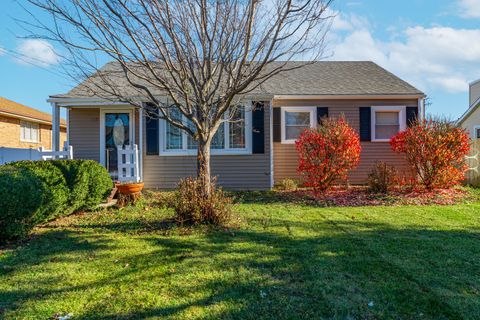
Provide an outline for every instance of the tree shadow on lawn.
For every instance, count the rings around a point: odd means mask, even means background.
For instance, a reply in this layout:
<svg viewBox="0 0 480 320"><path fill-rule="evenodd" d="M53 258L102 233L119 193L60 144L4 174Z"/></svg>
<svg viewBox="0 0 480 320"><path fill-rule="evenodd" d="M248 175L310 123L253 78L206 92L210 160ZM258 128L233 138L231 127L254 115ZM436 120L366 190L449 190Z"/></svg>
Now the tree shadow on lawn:
<svg viewBox="0 0 480 320"><path fill-rule="evenodd" d="M478 230L440 231L425 228L393 229L387 225L349 221L334 224L324 221L315 224L290 221L287 229L284 221L274 219L265 230L238 230L234 235L221 232L213 232L194 239L187 237L138 236L153 251L133 254L125 258L132 266L94 281L71 287L63 287L64 293L86 294L83 290L127 286L130 290L108 298L108 306L104 300L89 303L87 309L75 313L75 319L136 319L152 317L183 318L255 319L349 318L356 319L383 318L455 319L480 317L480 234ZM65 258L72 250L87 251L101 257L109 238L74 232L49 231L41 235L28 246L20 248L12 255L3 260L2 264L15 268L6 273L0 267L0 281L8 281L12 273L22 273L21 269L29 266L49 263L51 257ZM21 309L26 304L59 293L59 290L49 290L47 281L35 283L30 291L9 290L0 293L0 305L11 311ZM163 301L154 300L143 306L128 303L141 298L134 296L144 291L167 296ZM41 274L45 280L59 281L56 274ZM52 250L45 248L53 239L58 239Z"/></svg>

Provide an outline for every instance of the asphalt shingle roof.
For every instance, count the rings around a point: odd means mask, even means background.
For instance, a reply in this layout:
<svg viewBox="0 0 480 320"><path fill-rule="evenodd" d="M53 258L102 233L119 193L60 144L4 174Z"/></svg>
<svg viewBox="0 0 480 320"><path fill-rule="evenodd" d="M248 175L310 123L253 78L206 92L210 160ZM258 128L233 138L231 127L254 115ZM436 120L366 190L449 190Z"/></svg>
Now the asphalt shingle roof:
<svg viewBox="0 0 480 320"><path fill-rule="evenodd" d="M252 94L273 95L424 95L421 91L378 65L370 61L323 61L310 63L293 61L287 63L287 67L297 68L279 74L273 77L254 90ZM101 69L109 75L110 81L131 95L139 95L139 91L130 86L115 63L109 63ZM88 89L96 86L95 77L91 77L65 94L51 97L82 98L96 96ZM276 62L269 67L274 67L283 62ZM161 91L155 93L161 95Z"/></svg>
<svg viewBox="0 0 480 320"><path fill-rule="evenodd" d="M52 118L50 114L46 113L30 107L24 105L2 97L0 97L0 112L6 113L13 117L18 117L18 116L46 122L52 122ZM66 126L66 123L64 119L61 119L61 126Z"/></svg>

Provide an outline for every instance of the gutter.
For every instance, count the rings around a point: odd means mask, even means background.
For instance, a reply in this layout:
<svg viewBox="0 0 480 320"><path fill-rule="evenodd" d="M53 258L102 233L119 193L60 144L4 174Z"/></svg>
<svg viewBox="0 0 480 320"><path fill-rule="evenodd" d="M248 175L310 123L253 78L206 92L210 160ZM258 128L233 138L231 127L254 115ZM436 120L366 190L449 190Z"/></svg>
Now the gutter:
<svg viewBox="0 0 480 320"><path fill-rule="evenodd" d="M52 121L48 121L35 118L16 114L2 111L0 111L0 115L4 115L8 117L15 118L32 122L43 124L52 125ZM59 125L64 128L66 128L66 125L64 124Z"/></svg>
<svg viewBox="0 0 480 320"><path fill-rule="evenodd" d="M283 100L356 100L369 99L373 100L388 99L415 99L424 98L427 96L422 93L417 94L411 94L405 95L391 94L393 95L386 94L382 94L374 95L370 94L362 95L274 95L274 99Z"/></svg>

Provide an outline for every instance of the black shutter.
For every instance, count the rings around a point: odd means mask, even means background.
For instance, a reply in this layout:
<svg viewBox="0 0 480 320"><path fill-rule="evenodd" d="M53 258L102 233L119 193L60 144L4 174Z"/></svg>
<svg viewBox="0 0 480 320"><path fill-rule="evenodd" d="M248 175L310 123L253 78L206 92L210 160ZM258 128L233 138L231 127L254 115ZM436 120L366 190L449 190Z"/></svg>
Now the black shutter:
<svg viewBox="0 0 480 320"><path fill-rule="evenodd" d="M151 110L147 108L146 123L146 155L159 155L159 125L158 114L158 108ZM152 116L148 116L149 113Z"/></svg>
<svg viewBox="0 0 480 320"><path fill-rule="evenodd" d="M360 140L363 141L371 141L371 107L361 107L359 108L360 118Z"/></svg>
<svg viewBox="0 0 480 320"><path fill-rule="evenodd" d="M412 126L417 121L418 117L418 107L407 107L406 110L406 123L408 127Z"/></svg>
<svg viewBox="0 0 480 320"><path fill-rule="evenodd" d="M273 142L281 142L281 108L272 108L273 116L273 133L272 131L273 137Z"/></svg>
<svg viewBox="0 0 480 320"><path fill-rule="evenodd" d="M328 107L317 107L317 122L320 126L322 118L327 117L328 117Z"/></svg>
<svg viewBox="0 0 480 320"><path fill-rule="evenodd" d="M265 153L264 129L264 122L265 106L264 102L254 102L253 105L254 107L252 111L252 152L255 154L261 154Z"/></svg>

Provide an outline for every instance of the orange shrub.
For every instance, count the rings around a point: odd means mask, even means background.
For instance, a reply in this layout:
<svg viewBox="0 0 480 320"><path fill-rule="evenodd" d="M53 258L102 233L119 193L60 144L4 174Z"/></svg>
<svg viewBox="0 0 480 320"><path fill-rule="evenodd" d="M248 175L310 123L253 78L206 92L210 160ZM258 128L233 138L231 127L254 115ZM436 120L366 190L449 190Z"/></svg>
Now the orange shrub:
<svg viewBox="0 0 480 320"><path fill-rule="evenodd" d="M344 117L338 119L333 119L329 118L322 120L322 124L316 129L305 130L300 136L296 144L296 148L299 153L299 162L298 171L304 177L306 186L313 188L316 193L326 190L331 187L335 180L346 178L348 172L359 165L361 148L359 135L353 128L349 126Z"/></svg>
<svg viewBox="0 0 480 320"><path fill-rule="evenodd" d="M404 153L407 161L414 174L413 182L415 187L420 186L428 190L439 188L448 188L459 183L464 178L464 174L466 169L465 158L469 151L469 137L465 130L454 125L446 121L438 121L431 120L419 122L399 133L391 139L390 143L393 150L399 153Z"/></svg>

